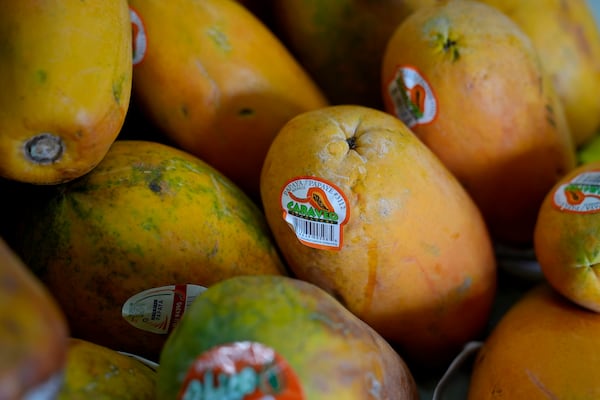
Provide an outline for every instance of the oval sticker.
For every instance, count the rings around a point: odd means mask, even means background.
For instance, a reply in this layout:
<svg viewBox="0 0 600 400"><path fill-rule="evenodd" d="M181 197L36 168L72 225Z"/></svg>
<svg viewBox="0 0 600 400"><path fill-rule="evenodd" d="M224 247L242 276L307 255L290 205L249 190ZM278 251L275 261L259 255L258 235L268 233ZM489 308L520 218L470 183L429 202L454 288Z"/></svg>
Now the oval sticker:
<svg viewBox="0 0 600 400"><path fill-rule="evenodd" d="M428 81L424 77L415 67L409 66L402 66L398 68L394 77L388 85L388 93L394 106L396 116L404 122L409 127L431 123L435 120L438 110L438 103L434 92Z"/></svg>
<svg viewBox="0 0 600 400"><path fill-rule="evenodd" d="M568 182L561 185L556 189L553 195L553 206L561 211L576 213L594 213L600 211L600 171L587 171L576 176Z"/></svg>
<svg viewBox="0 0 600 400"><path fill-rule="evenodd" d="M181 285L172 285L149 289L136 294L132 296L123 304L122 311L122 316L132 325L139 329L158 334L167 334L171 332L180 320L183 314L197 296L207 289L202 286L190 284L183 284Z"/></svg>
<svg viewBox="0 0 600 400"><path fill-rule="evenodd" d="M177 398L181 400L237 399L242 400L303 400L304 396L299 379L286 361L271 348L260 343L247 341L241 341L220 345L199 355L191 365L183 381L179 394Z"/></svg>
<svg viewBox="0 0 600 400"><path fill-rule="evenodd" d="M284 220L288 223L301 243L313 248L333 250L340 250L343 245L343 228L349 218L349 212L348 201L344 193L334 184L318 177L298 177L290 180L283 186L280 197Z"/></svg>
<svg viewBox="0 0 600 400"><path fill-rule="evenodd" d="M142 20L137 12L130 6L129 8L132 27L132 44L133 56L132 61L133 65L139 64L144 58L146 53L147 47L147 37L145 29Z"/></svg>

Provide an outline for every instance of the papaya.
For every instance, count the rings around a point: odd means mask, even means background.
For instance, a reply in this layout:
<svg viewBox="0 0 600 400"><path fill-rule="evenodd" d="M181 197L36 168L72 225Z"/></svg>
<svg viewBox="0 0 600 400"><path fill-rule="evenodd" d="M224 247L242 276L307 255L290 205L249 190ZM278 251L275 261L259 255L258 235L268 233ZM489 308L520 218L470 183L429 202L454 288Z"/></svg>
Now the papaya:
<svg viewBox="0 0 600 400"><path fill-rule="evenodd" d="M380 89L381 61L387 41L399 23L418 7L434 4L440 0L386 0L380 1L358 0L288 0L272 2L273 23L279 35L322 89L332 104L354 104L383 109L383 103Z"/></svg>
<svg viewBox="0 0 600 400"><path fill-rule="evenodd" d="M478 336L486 324L496 289L496 263L490 237L480 211L456 178L401 120L383 111L356 105L337 105L303 113L290 120L280 131L267 153L261 177L261 192L264 212L282 255L294 276L317 285L332 295L394 345L411 365L435 367L445 364L461 349L465 342Z"/></svg>
<svg viewBox="0 0 600 400"><path fill-rule="evenodd" d="M503 315L477 352L472 368L468 388L468 400L526 399L531 400L564 399L593 399L600 398L600 386L597 370L600 366L600 357L596 349L598 336L600 329L600 315L577 305L561 295L545 282L541 282L525 292Z"/></svg>
<svg viewBox="0 0 600 400"><path fill-rule="evenodd" d="M538 210L547 192L561 176L576 165L575 148L562 104L531 40L516 23L496 8L480 1L449 1L433 6L419 8L399 25L388 42L382 63L382 88L386 111L402 119L462 183L481 211L494 241L505 246L527 247L532 245L534 227Z"/></svg>
<svg viewBox="0 0 600 400"><path fill-rule="evenodd" d="M132 83L132 35L127 0L86 2L74 0L41 2L29 0L15 2L2 2L0 8L0 123L0 176L34 184L53 184L65 182L81 176L89 171L100 162L119 133L128 109Z"/></svg>
<svg viewBox="0 0 600 400"><path fill-rule="evenodd" d="M286 269L278 253L262 212L237 186L205 162L179 149L156 142L120 139L115 141L100 164L81 178L53 187L53 192L31 207L29 214L17 227L15 246L33 270L55 295L67 316L74 336L117 350L131 353L155 360L168 334L176 324L190 301L205 288L225 278L240 274L286 274Z"/></svg>
<svg viewBox="0 0 600 400"><path fill-rule="evenodd" d="M327 100L321 90L275 34L254 14L235 0L184 1L129 0L136 24L134 65L133 93L150 119L180 148L201 158L228 177L254 199L258 198L260 169L269 144L281 126L291 117L301 112L327 105Z"/></svg>
<svg viewBox="0 0 600 400"><path fill-rule="evenodd" d="M581 306L600 313L600 288L597 276L600 250L600 161L594 161L582 165L572 170L557 182L546 196L539 210L534 233L534 252L543 275L552 287L567 298Z"/></svg>
<svg viewBox="0 0 600 400"><path fill-rule="evenodd" d="M597 96L600 91L600 32L588 0L542 0L526 1L504 0L479 0L497 8L515 21L531 40L539 55L541 63L549 75L561 100L574 142L577 146L581 146L593 137L600 127L600 101Z"/></svg>
<svg viewBox="0 0 600 400"><path fill-rule="evenodd" d="M418 396L415 380L410 370L397 352L369 326L355 316L333 297L311 283L286 276L236 276L213 285L195 300L167 341L162 351L158 370L157 399L222 398L322 399L329 398L342 400L367 398L416 400Z"/></svg>
<svg viewBox="0 0 600 400"><path fill-rule="evenodd" d="M0 398L6 400L29 398L53 398L61 386L67 358L69 328L64 313L50 291L42 284L4 240L0 238Z"/></svg>
<svg viewBox="0 0 600 400"><path fill-rule="evenodd" d="M156 366L152 363L142 361L139 357L122 353L86 340L70 337L68 344L67 358L64 375L64 381L57 395L55 400L85 400L91 398L97 400L112 400L116 399L127 400L151 400L155 398L157 373Z"/></svg>

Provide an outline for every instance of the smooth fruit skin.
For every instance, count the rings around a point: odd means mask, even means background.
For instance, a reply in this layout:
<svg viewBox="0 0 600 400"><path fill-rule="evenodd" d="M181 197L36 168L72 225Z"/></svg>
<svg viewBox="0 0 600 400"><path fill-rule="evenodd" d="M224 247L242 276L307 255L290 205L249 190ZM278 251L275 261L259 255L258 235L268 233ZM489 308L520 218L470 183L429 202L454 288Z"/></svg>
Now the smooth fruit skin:
<svg viewBox="0 0 600 400"><path fill-rule="evenodd" d="M272 348L289 364L300 382L305 400L329 398L343 400L372 398L385 399L416 400L418 396L416 384L410 370L401 358L384 339L327 293L316 286L305 281L282 276L238 276L218 283L198 297L166 343L161 354L158 373L157 399L173 399L178 392L184 377L196 357L214 346L241 341L255 341Z"/></svg>
<svg viewBox="0 0 600 400"><path fill-rule="evenodd" d="M240 4L231 0L186 1L130 0L129 3L141 18L147 40L147 47L143 60L134 66L134 94L153 122L181 148L201 158L230 178L251 196L258 197L260 168L269 145L279 128L291 117L301 112L323 106L327 103L321 91L284 45L263 23Z"/></svg>
<svg viewBox="0 0 600 400"><path fill-rule="evenodd" d="M468 400L479 400L526 399L530 400L565 399L595 399L600 397L600 383L598 379L598 369L600 365L600 354L596 350L600 325L600 315L578 306L563 297L546 284L541 284L529 291L508 310L485 341L476 358L471 373Z"/></svg>
<svg viewBox="0 0 600 400"><path fill-rule="evenodd" d="M595 161L580 166L565 175L549 192L540 208L535 228L534 245L535 254L543 273L549 284L573 302L600 313L600 284L598 278L598 265L600 261L600 208L596 206L586 211L576 206L577 212L570 211L555 201L555 196L565 191L569 191L569 186L573 179L585 173L599 174L600 168L600 161ZM586 194L578 191L572 193L582 193L582 197L576 201L585 201ZM596 198L597 194L586 191L591 198Z"/></svg>
<svg viewBox="0 0 600 400"><path fill-rule="evenodd" d="M112 349L81 339L70 337L63 385L57 395L56 400L82 400L86 399L105 400L117 399L124 400L151 400L155 398L157 372L139 360L128 355L120 353Z"/></svg>
<svg viewBox="0 0 600 400"><path fill-rule="evenodd" d="M360 106L339 105L308 112L293 118L282 128L268 152L263 169L261 183L262 202L267 220L282 253L295 276L313 283L331 293L353 312L401 349L401 353L414 362L426 365L445 362L468 340L476 336L485 325L495 292L496 265L489 236L478 209L459 183L425 145L398 119L382 111ZM280 202L281 191L286 181L299 176L316 176L338 185L347 198L350 219L343 229L344 241L340 251L316 249L302 244L283 217Z"/></svg>
<svg viewBox="0 0 600 400"><path fill-rule="evenodd" d="M132 58L131 25L126 0L85 2L76 0L60 1L3 1L0 5L0 118L0 176L33 184L54 184L68 181L83 175L100 162L119 133L128 109L132 82Z"/></svg>
<svg viewBox="0 0 600 400"><path fill-rule="evenodd" d="M387 41L397 26L406 16L419 7L434 4L438 0L392 0L376 1L354 0L288 0L284 1L273 1L273 23L283 40L326 94L332 104L354 104L383 109L382 97L379 87L381 71L381 61Z"/></svg>
<svg viewBox="0 0 600 400"><path fill-rule="evenodd" d="M181 150L154 142L117 140L101 163L83 178L57 187L50 199L40 202L23 218L16 246L32 268L51 289L64 309L75 336L112 348L155 359L167 335L144 331L131 325L121 315L122 306L132 296L145 290L167 285L194 284L206 287L225 278L240 274L285 274L285 269L273 242L262 212L238 187L209 165Z"/></svg>
<svg viewBox="0 0 600 400"><path fill-rule="evenodd" d="M69 330L65 316L51 293L33 274L13 250L8 246L4 240L0 238L0 399L22 399L36 388L48 383L44 398L52 398L60 385L61 375L66 363Z"/></svg>
<svg viewBox="0 0 600 400"><path fill-rule="evenodd" d="M382 89L387 111L397 116L389 90L399 66L415 67L427 81L435 95L437 110L433 120L427 123L418 123L410 128L442 161L466 188L483 214L493 239L508 245L531 246L538 209L546 193L561 176L576 165L575 150L562 106L530 40L516 24L497 9L482 3L467 1L450 1L435 7L420 8L401 24L390 39L383 61Z"/></svg>
<svg viewBox="0 0 600 400"><path fill-rule="evenodd" d="M600 90L600 31L594 18L588 0L540 0L526 1L504 0L478 0L498 8L513 19L529 37L536 48L542 64L552 80L564 107L566 117L575 143L578 147L589 140L600 129L600 102L597 97Z"/></svg>

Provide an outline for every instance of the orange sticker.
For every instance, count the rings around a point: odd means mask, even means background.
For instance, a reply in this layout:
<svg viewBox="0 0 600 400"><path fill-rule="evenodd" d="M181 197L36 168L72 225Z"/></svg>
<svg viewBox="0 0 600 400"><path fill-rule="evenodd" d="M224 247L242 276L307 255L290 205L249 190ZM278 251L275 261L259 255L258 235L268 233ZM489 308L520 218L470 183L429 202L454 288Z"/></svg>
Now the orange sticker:
<svg viewBox="0 0 600 400"><path fill-rule="evenodd" d="M247 341L242 341L217 346L203 353L193 362L184 379L177 400L186 400L232 399L247 400L303 400L304 396L299 379L286 361L272 349L260 343Z"/></svg>
<svg viewBox="0 0 600 400"><path fill-rule="evenodd" d="M434 92L431 86L422 73L412 66L402 66L398 68L394 77L388 85L388 94L394 106L396 116L404 122L409 127L431 123L435 120L438 112L438 103Z"/></svg>
<svg viewBox="0 0 600 400"><path fill-rule="evenodd" d="M341 249L343 245L343 228L349 218L349 212L348 201L344 193L334 184L318 177L297 177L289 181L283 186L280 197L284 220L290 225L300 242L308 246L320 249L337 250Z"/></svg>

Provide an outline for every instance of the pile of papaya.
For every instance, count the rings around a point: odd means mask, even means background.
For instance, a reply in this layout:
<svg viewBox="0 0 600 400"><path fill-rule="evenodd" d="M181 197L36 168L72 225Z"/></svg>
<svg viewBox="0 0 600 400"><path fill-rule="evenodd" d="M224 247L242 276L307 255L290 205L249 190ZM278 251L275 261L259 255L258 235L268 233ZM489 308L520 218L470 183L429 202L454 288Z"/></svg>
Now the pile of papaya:
<svg viewBox="0 0 600 400"><path fill-rule="evenodd" d="M595 379L600 357L594 346L600 327L600 145L600 30L586 0L380 0L187 0L43 1L0 2L0 267L0 399L379 399L405 400L600 398L600 383ZM465 378L448 385L458 365Z"/></svg>

